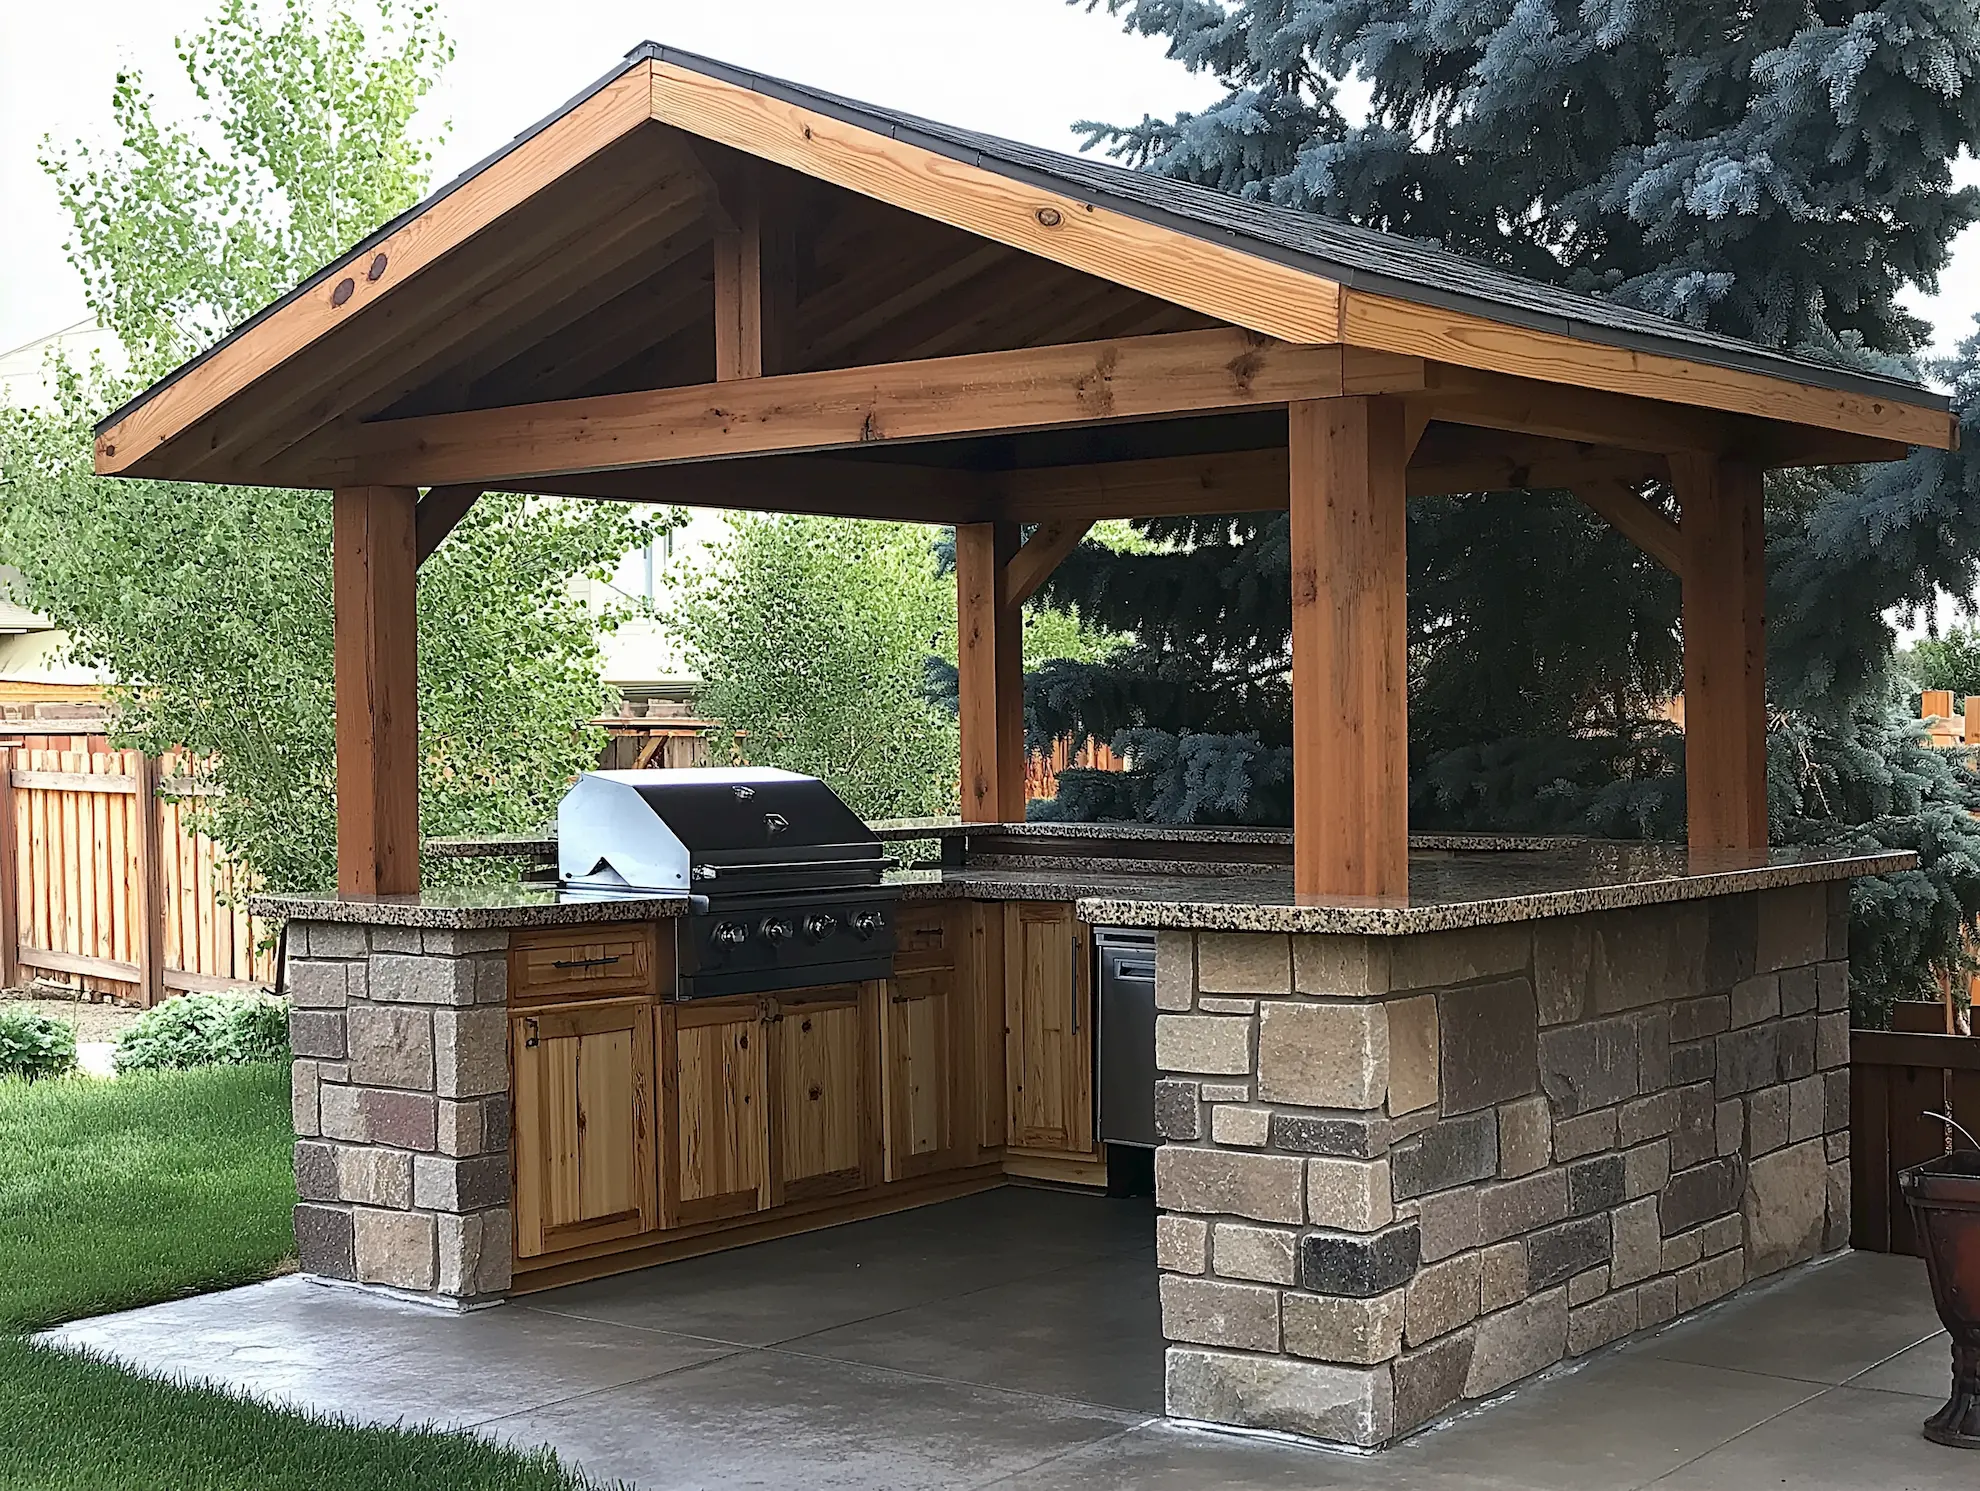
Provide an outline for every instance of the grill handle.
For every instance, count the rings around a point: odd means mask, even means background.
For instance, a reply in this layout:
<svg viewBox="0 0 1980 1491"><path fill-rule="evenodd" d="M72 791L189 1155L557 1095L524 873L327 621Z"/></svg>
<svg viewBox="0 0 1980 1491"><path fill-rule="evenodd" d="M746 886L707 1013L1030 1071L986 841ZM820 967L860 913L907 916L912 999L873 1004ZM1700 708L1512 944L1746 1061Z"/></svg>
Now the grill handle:
<svg viewBox="0 0 1980 1491"><path fill-rule="evenodd" d="M692 873L696 880L711 880L741 874L810 871L842 869L898 868L898 860L890 857L855 859L778 860L766 862L713 865L709 864L695 864Z"/></svg>

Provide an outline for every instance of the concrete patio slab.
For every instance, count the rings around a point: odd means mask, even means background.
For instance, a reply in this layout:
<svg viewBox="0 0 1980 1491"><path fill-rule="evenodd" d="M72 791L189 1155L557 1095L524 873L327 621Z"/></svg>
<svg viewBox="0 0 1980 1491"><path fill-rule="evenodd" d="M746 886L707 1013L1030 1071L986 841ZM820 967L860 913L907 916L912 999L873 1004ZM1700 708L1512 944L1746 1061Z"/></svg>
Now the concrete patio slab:
<svg viewBox="0 0 1980 1491"><path fill-rule="evenodd" d="M1917 1426L1945 1397L1948 1353L1918 1260L1856 1253L1804 1268L1677 1326L1621 1344L1373 1458L1190 1428L1160 1419L1160 1335L1148 1204L1010 1187L952 1203L525 1298L463 1317L292 1278L74 1324L49 1339L103 1351L140 1370L189 1376L364 1422L438 1422L522 1444L549 1444L596 1476L647 1488L838 1487L1224 1491L1739 1491L1766 1486L1973 1491L1980 1459L1923 1441Z"/></svg>

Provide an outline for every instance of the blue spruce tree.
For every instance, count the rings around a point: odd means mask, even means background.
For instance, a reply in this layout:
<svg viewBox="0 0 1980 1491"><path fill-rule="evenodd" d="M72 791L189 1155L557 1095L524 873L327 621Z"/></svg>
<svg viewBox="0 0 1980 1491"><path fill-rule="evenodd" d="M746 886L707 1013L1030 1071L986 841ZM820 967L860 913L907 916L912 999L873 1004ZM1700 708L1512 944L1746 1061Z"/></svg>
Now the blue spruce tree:
<svg viewBox="0 0 1980 1491"><path fill-rule="evenodd" d="M1980 142L1980 6L1953 0L1071 0L1114 13L1130 31L1167 38L1171 58L1220 82L1225 96L1200 114L1085 127L1091 140L1142 169L1436 243L1479 261L1804 355L1909 373L1929 331L1896 300L1906 285L1935 290L1955 235L1980 219L1980 192L1954 187L1950 163ZM1682 738L1657 712L1682 679L1676 582L1566 494L1497 492L1410 504L1412 815L1418 827L1535 828L1668 838L1683 832ZM1961 961L1961 935L1980 911L1980 787L1970 769L1925 747L1893 676L1890 613L1928 614L1942 592L1972 605L1980 550L1980 335L1951 366L1965 448L1866 471L1785 473L1769 481L1770 809L1776 842L1915 846L1923 869L1858 885L1852 959L1859 1003L1868 1014ZM1164 549L1134 556L1080 550L1041 597L1137 639L1105 664L1054 663L1030 680L1029 717L1036 733L1091 732L1128 751L1131 773L1069 772L1048 816L1284 824L1290 815L1289 612L1285 515L1140 523ZM1338 89L1352 75L1371 90L1365 118L1349 119Z"/></svg>

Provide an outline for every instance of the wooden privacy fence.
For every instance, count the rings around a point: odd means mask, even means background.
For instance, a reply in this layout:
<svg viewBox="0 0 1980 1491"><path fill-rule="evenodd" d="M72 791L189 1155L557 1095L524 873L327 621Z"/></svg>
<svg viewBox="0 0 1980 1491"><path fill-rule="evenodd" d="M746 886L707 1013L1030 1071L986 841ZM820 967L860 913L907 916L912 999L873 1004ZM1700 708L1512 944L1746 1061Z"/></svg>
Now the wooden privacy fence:
<svg viewBox="0 0 1980 1491"><path fill-rule="evenodd" d="M1898 1189L1897 1172L1948 1152L1948 1125L1925 1114L1947 1114L1980 1136L1980 1037L1857 1030L1851 1036L1852 1113L1851 1117L1852 1243L1859 1249L1916 1255L1920 1252L1908 1209Z"/></svg>
<svg viewBox="0 0 1980 1491"><path fill-rule="evenodd" d="M148 1007L169 993L265 986L273 981L273 950L262 947L264 929L236 903L234 873L209 836L192 830L189 805L158 793L190 793L182 759L111 750L101 734L6 743L0 781L0 982L13 986L41 974L60 976L98 994Z"/></svg>

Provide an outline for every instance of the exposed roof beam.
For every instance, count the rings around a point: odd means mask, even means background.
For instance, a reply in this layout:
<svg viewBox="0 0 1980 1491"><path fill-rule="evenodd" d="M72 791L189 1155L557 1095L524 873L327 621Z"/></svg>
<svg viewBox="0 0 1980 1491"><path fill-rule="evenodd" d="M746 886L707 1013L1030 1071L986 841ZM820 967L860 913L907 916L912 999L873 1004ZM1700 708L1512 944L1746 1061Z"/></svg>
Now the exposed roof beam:
<svg viewBox="0 0 1980 1491"><path fill-rule="evenodd" d="M1613 526L1640 549L1672 573L1682 576L1684 569L1684 542L1680 525L1642 499L1628 482L1615 480L1578 482L1571 490L1589 507Z"/></svg>
<svg viewBox="0 0 1980 1491"><path fill-rule="evenodd" d="M1078 546L1092 526L1088 520L1050 520L1038 526L1005 567L1001 578L999 599L1004 606L1013 608L1023 606L1058 566Z"/></svg>
<svg viewBox="0 0 1980 1491"><path fill-rule="evenodd" d="M1260 407L1387 384L1399 391L1421 386L1423 370L1415 361L1270 342L1233 329L974 354L961 357L781 376L378 422L350 429L341 452L307 468L280 467L264 476L299 486L345 485L360 480L432 484L525 481L539 476L736 456L856 447L878 441L906 441Z"/></svg>

